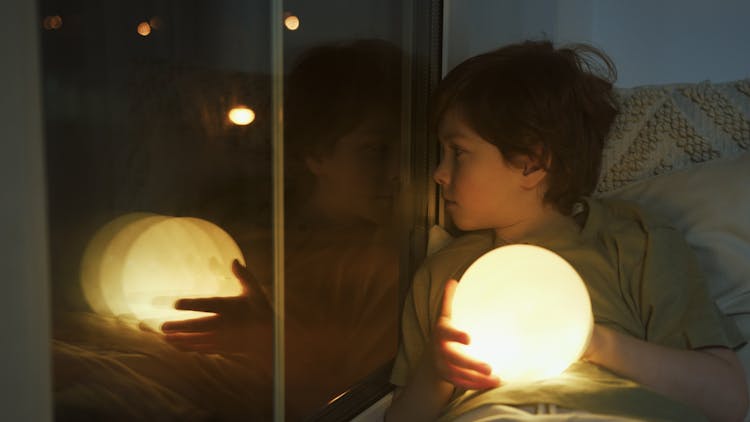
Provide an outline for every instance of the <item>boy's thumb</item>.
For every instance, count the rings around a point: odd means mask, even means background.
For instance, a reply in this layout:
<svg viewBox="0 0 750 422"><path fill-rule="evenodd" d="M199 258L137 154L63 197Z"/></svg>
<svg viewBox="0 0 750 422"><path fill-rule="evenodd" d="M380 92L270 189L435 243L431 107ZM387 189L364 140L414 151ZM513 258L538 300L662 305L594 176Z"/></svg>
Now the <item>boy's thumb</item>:
<svg viewBox="0 0 750 422"><path fill-rule="evenodd" d="M444 287L444 291L442 305L441 316L446 317L451 317L452 313L452 307L453 299L458 282L454 279L449 279L446 283Z"/></svg>

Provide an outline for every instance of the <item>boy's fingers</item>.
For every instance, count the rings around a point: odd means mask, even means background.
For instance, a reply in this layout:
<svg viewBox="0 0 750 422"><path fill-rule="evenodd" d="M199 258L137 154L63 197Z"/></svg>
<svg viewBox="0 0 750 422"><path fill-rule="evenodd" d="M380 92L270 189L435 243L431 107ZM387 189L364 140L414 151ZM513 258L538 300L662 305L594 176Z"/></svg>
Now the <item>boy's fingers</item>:
<svg viewBox="0 0 750 422"><path fill-rule="evenodd" d="M185 298L177 300L174 305L174 308L180 310L186 310L203 312L222 313L226 311L227 303L227 298L221 297L207 297L205 298Z"/></svg>
<svg viewBox="0 0 750 422"><path fill-rule="evenodd" d="M481 374L471 370L451 365L446 365L444 377L450 382L462 388L475 389L482 389L496 387L500 384L499 377Z"/></svg>
<svg viewBox="0 0 750 422"><path fill-rule="evenodd" d="M436 334L439 340L444 342L447 341L451 341L456 342L467 345L469 344L470 340L469 334L463 331L450 324L447 320L442 320L444 321L440 321L436 330Z"/></svg>
<svg viewBox="0 0 750 422"><path fill-rule="evenodd" d="M251 280L252 276L244 265L240 264L238 260L234 259L232 262L231 267L233 273L237 278L245 289L249 289L251 286L248 285L251 284L250 278Z"/></svg>
<svg viewBox="0 0 750 422"><path fill-rule="evenodd" d="M444 292L442 304L441 316L450 318L452 315L452 307L453 297L458 283L455 279L451 279L446 282L444 289Z"/></svg>
<svg viewBox="0 0 750 422"><path fill-rule="evenodd" d="M446 344L444 347L444 356L448 364L461 368L464 368L488 376L492 373L492 367L488 364L470 357L460 351L457 347Z"/></svg>
<svg viewBox="0 0 750 422"><path fill-rule="evenodd" d="M461 378L455 378L452 383L457 386L461 388L475 390L482 390L490 388L494 388L500 386L500 380L497 378L488 379L484 380L480 380Z"/></svg>
<svg viewBox="0 0 750 422"><path fill-rule="evenodd" d="M185 320L169 321L162 323L161 330L164 332L196 332L213 330L219 327L220 321L220 317L217 315L212 315L210 316Z"/></svg>
<svg viewBox="0 0 750 422"><path fill-rule="evenodd" d="M232 270L234 274L238 279L242 285L243 289L246 293L263 295L266 302L271 303L270 296L264 287L250 271L235 258L232 263Z"/></svg>

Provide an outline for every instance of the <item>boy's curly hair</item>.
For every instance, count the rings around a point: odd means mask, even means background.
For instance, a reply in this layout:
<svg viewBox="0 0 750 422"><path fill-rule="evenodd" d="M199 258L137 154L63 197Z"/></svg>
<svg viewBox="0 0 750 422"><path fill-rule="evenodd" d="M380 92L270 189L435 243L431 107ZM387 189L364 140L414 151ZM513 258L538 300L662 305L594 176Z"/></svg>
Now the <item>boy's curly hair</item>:
<svg viewBox="0 0 750 422"><path fill-rule="evenodd" d="M554 204L560 212L569 214L575 202L593 191L598 180L604 142L618 111L613 98L613 83L616 78L616 70L610 59L602 52L590 46L577 44L556 49L550 41L528 41L510 45L468 59L452 70L438 86L431 118L435 128L448 111L459 112L470 127L486 140L496 145L509 163L522 154L534 158L547 172L547 190L544 197L545 202Z"/></svg>

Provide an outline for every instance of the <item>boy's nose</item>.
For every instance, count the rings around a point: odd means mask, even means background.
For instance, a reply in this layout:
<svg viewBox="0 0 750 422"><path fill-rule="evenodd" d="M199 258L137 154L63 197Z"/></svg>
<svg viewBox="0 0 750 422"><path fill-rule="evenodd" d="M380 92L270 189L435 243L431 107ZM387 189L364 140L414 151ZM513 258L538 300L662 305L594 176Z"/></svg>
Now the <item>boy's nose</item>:
<svg viewBox="0 0 750 422"><path fill-rule="evenodd" d="M434 171L433 174L433 179L438 185L443 186L447 185L449 181L449 172L445 165L445 161L443 159Z"/></svg>

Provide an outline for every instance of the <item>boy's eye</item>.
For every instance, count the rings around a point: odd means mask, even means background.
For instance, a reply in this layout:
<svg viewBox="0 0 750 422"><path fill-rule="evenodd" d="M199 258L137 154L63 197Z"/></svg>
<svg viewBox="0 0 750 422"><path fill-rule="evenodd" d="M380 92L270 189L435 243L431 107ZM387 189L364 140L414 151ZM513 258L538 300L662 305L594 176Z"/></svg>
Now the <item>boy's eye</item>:
<svg viewBox="0 0 750 422"><path fill-rule="evenodd" d="M455 146L453 146L452 149L455 157L459 157L467 152L467 151L459 147Z"/></svg>

